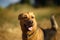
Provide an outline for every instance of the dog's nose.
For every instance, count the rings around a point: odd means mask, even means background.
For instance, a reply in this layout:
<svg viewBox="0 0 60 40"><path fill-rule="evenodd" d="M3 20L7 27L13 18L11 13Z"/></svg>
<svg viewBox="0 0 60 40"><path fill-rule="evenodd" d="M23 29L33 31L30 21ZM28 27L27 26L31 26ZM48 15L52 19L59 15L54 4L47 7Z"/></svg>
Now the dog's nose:
<svg viewBox="0 0 60 40"><path fill-rule="evenodd" d="M29 20L28 23L32 24L34 22L31 20Z"/></svg>

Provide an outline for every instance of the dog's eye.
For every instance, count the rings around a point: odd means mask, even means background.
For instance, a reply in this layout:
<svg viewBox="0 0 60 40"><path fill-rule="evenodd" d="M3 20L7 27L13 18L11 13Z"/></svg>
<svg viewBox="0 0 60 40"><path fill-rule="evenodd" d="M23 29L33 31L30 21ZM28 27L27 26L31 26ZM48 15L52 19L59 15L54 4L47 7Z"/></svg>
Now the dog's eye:
<svg viewBox="0 0 60 40"><path fill-rule="evenodd" d="M28 17L23 17L26 18Z"/></svg>
<svg viewBox="0 0 60 40"><path fill-rule="evenodd" d="M28 17L26 16L24 16L24 19Z"/></svg>
<svg viewBox="0 0 60 40"><path fill-rule="evenodd" d="M35 18L33 16L30 18Z"/></svg>

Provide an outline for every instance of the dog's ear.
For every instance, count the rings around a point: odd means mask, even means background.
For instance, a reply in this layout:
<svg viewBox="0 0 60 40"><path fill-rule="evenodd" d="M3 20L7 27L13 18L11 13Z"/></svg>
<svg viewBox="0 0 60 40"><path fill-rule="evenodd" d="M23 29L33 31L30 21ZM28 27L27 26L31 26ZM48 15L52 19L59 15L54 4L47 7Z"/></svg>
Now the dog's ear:
<svg viewBox="0 0 60 40"><path fill-rule="evenodd" d="M18 20L19 20L23 19L22 18L23 13L21 13L20 15L19 13Z"/></svg>

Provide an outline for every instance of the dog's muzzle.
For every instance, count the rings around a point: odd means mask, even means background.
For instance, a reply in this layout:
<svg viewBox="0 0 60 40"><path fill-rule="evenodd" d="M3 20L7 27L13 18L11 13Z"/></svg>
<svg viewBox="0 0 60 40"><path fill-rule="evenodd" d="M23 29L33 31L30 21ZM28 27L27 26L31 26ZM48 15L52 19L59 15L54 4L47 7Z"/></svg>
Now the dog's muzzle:
<svg viewBox="0 0 60 40"><path fill-rule="evenodd" d="M26 23L24 25L28 31L31 31L32 30L33 22L32 20L25 21Z"/></svg>

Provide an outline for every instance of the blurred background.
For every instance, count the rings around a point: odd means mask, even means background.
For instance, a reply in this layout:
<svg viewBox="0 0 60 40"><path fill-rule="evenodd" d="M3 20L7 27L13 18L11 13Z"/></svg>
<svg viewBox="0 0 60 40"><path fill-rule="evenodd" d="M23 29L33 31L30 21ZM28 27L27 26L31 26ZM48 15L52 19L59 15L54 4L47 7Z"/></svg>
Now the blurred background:
<svg viewBox="0 0 60 40"><path fill-rule="evenodd" d="M34 12L35 16L36 16L37 22L42 28L47 29L45 28L50 28L51 27L50 23L50 19L49 21L51 14L54 14L57 22L59 26L58 30L57 31L56 40L60 40L60 0L0 0L0 40L22 40L21 33L22 35L22 33L19 23L18 19L18 15L22 12L26 12L30 11Z"/></svg>

